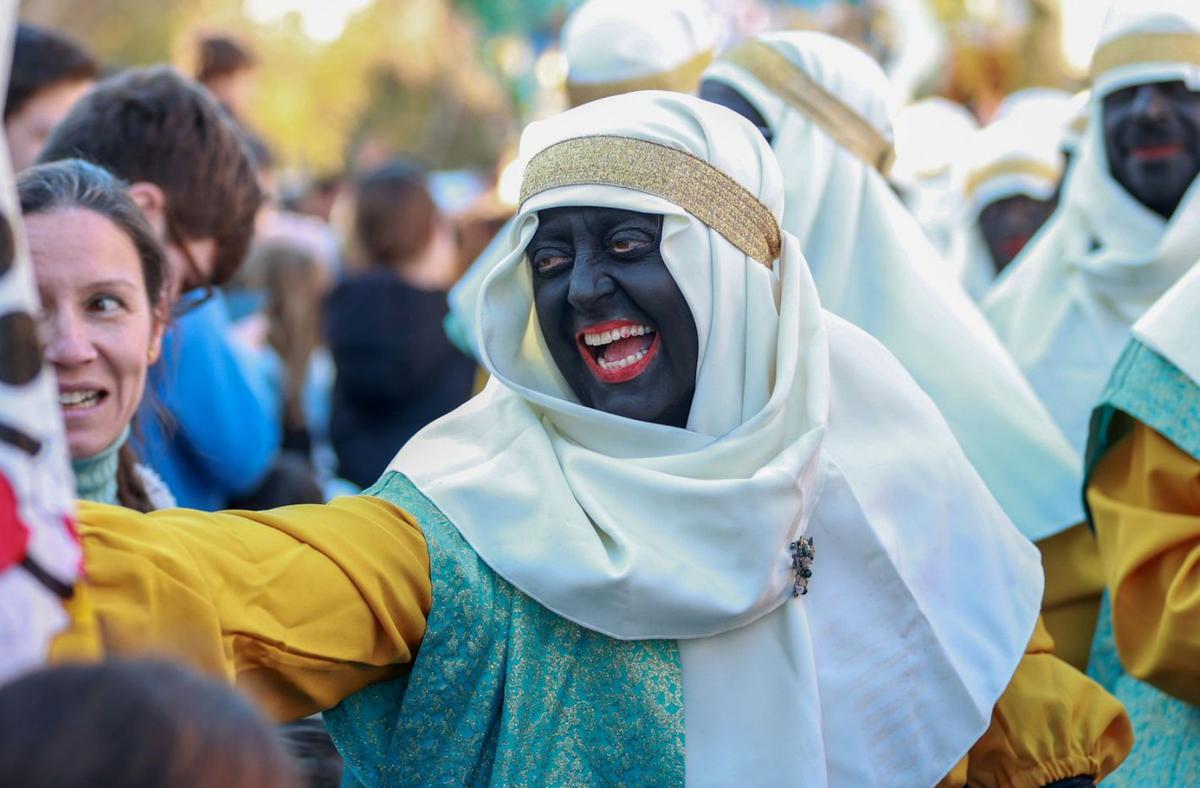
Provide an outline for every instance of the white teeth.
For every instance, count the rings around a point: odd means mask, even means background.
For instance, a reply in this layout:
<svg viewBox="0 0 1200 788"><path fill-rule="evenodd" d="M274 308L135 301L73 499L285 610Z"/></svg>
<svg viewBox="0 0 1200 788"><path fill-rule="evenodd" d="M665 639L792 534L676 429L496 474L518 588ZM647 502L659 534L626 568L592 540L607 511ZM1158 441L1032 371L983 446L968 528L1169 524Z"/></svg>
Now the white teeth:
<svg viewBox="0 0 1200 788"><path fill-rule="evenodd" d="M584 334L584 341L586 345L591 347L606 345L619 339L635 336L642 336L649 333L653 333L654 329L648 326L640 325L627 325L620 328L602 332Z"/></svg>
<svg viewBox="0 0 1200 788"><path fill-rule="evenodd" d="M643 350L614 362L609 362L601 358L598 362L601 368L607 371L612 370L622 369L643 359L647 354L648 350Z"/></svg>
<svg viewBox="0 0 1200 788"><path fill-rule="evenodd" d="M61 407L73 407L90 406L96 404L99 400L100 396L100 392L95 390L85 391L59 392L59 402Z"/></svg>

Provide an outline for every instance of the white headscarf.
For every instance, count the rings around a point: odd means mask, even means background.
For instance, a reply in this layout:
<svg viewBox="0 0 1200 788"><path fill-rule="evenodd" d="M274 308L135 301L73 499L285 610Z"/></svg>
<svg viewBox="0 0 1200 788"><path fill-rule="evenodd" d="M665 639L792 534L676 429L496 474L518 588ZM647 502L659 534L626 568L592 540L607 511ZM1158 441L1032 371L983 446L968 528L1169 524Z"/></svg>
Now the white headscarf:
<svg viewBox="0 0 1200 788"><path fill-rule="evenodd" d="M718 42L716 19L703 0L587 0L570 15L562 31L562 48L568 64L568 91L573 106L603 97L643 89L661 89L693 92L704 69L712 59Z"/></svg>
<svg viewBox="0 0 1200 788"><path fill-rule="evenodd" d="M1200 265L1193 265L1189 272L1176 283L1133 327L1133 336L1169 361L1200 385L1200 344L1197 340L1197 326L1200 321Z"/></svg>
<svg viewBox="0 0 1200 788"><path fill-rule="evenodd" d="M979 225L980 214L989 204L1021 194L1040 201L1053 198L1062 174L1063 159L1060 145L1066 128L1066 106L1050 104L1027 104L976 133L961 164L963 170L964 198L959 243L956 253L957 277L969 294L979 301L991 287L995 279L995 266Z"/></svg>
<svg viewBox="0 0 1200 788"><path fill-rule="evenodd" d="M969 458L1013 521L1029 538L1040 539L1082 519L1075 456L974 303L941 269L945 264L879 173L878 164L887 162L890 133L885 77L867 55L837 39L817 33L778 33L762 36L721 58L704 76L731 84L758 109L774 134L772 145L786 174L785 229L800 240L824 307L867 331L892 352L940 408ZM746 51L754 62L734 63ZM759 75L781 82L768 86Z"/></svg>
<svg viewBox="0 0 1200 788"><path fill-rule="evenodd" d="M938 252L949 259L961 212L962 194L961 169L952 165L960 160L978 127L976 119L965 107L940 97L930 97L909 105L897 113L894 124L896 159L888 178L902 189L902 199Z"/></svg>
<svg viewBox="0 0 1200 788"><path fill-rule="evenodd" d="M1073 168L1059 208L1014 266L1011 275L1004 275L984 300L984 311L1078 453L1084 452L1090 415L1113 366L1129 338L1129 327L1188 269L1200 253L1200 178L1193 183L1168 222L1140 203L1112 177L1107 159L1102 116L1102 100L1111 92L1133 84L1182 79L1200 89L1200 4L1189 0L1140 0L1118 4L1111 10L1093 60L1091 116L1083 148Z"/></svg>
<svg viewBox="0 0 1200 788"><path fill-rule="evenodd" d="M783 204L782 178L772 153L752 126L726 109L678 93L643 92L597 101L527 128L520 147L526 166L524 196L505 257L483 283L478 341L492 381L481 395L418 434L392 462L440 508L492 569L555 613L611 637L680 639L690 785L918 785L939 781L981 734L1030 637L1042 589L1036 553L1007 520L962 454L935 408L884 349L866 335L822 310L797 241L777 230ZM692 312L700 341L695 396L686 430L631 420L579 405L551 360L533 309L531 276L524 252L543 209L567 205L612 207L664 215L661 254ZM794 599L789 543L806 534L817 542L810 594Z"/></svg>

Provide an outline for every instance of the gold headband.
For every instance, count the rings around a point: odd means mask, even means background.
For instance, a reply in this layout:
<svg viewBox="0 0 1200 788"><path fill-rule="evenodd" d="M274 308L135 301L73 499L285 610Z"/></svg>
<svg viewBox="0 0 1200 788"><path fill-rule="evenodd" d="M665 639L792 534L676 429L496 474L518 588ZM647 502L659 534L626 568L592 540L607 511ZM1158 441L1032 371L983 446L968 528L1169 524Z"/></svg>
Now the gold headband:
<svg viewBox="0 0 1200 788"><path fill-rule="evenodd" d="M1143 63L1186 63L1200 67L1200 33L1140 33L1117 38L1099 47L1093 56L1091 68L1091 77L1093 81L1110 71L1123 67Z"/></svg>
<svg viewBox="0 0 1200 788"><path fill-rule="evenodd" d="M1029 159L1018 159L997 162L982 168L970 174L964 188L967 197L971 198L984 183L998 177L1009 176L1030 176L1043 179L1051 183L1056 182L1060 176L1059 170L1043 162Z"/></svg>
<svg viewBox="0 0 1200 788"><path fill-rule="evenodd" d="M683 93L694 93L703 72L711 63L714 57L714 49L707 49L675 67L666 71L618 81L587 83L575 83L568 80L566 86L570 105L574 107L603 98L643 90L665 90Z"/></svg>
<svg viewBox="0 0 1200 788"><path fill-rule="evenodd" d="M816 123L840 145L883 174L887 173L895 158L894 146L870 123L807 75L786 57L767 44L760 41L748 41L721 57L724 61L745 69L770 90Z"/></svg>
<svg viewBox="0 0 1200 788"><path fill-rule="evenodd" d="M732 178L707 162L686 152L653 142L628 137L598 135L573 138L554 144L535 155L526 166L520 198L522 204L538 193L558 187L577 185L611 185L655 195L679 206L716 231L748 256L768 267L778 258L781 246L781 231L775 217L765 205Z"/></svg>

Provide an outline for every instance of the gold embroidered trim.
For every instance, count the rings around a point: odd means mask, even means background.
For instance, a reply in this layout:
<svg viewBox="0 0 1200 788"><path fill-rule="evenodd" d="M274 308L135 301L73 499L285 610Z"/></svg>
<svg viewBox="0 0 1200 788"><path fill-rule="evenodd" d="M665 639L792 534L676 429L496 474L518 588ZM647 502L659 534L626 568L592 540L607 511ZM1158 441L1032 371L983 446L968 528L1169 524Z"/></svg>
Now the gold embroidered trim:
<svg viewBox="0 0 1200 788"><path fill-rule="evenodd" d="M588 83L573 83L568 79L566 86L570 105L574 107L599 99L641 90L665 90L684 93L694 93L699 83L702 74L714 59L714 49L707 49L675 67L666 71L617 81Z"/></svg>
<svg viewBox="0 0 1200 788"><path fill-rule="evenodd" d="M1140 33L1117 38L1101 46L1094 54L1091 67L1091 76L1093 81L1111 70L1135 64L1155 62L1166 63L1186 63L1200 67L1200 33Z"/></svg>
<svg viewBox="0 0 1200 788"><path fill-rule="evenodd" d="M655 195L679 206L719 233L748 256L768 267L778 258L781 246L781 230L770 209L736 181L707 162L686 152L653 142L622 136L597 135L573 138L554 144L535 155L526 166L520 198L522 204L538 193L555 188L574 185L612 185Z"/></svg>
<svg viewBox="0 0 1200 788"><path fill-rule="evenodd" d="M785 56L762 41L750 41L740 45L724 55L722 60L745 69L779 97L811 119L843 147L886 176L895 158L894 146L870 123L807 75Z"/></svg>
<svg viewBox="0 0 1200 788"><path fill-rule="evenodd" d="M1025 175L1043 179L1051 183L1056 182L1060 176L1060 170L1040 161L1024 159L997 162L971 173L964 187L967 198L973 197L977 190L985 183L995 178L1007 176L1021 176Z"/></svg>

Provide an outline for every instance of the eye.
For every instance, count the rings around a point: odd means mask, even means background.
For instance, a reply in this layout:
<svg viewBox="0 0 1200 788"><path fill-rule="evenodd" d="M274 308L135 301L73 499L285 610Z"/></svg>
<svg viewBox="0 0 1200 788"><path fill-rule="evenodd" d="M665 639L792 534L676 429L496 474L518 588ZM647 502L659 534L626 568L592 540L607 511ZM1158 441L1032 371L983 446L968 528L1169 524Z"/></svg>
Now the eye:
<svg viewBox="0 0 1200 788"><path fill-rule="evenodd" d="M567 268L573 261L572 257L560 250L550 249L536 251L531 258L533 268L535 272L542 276L551 276Z"/></svg>
<svg viewBox="0 0 1200 788"><path fill-rule="evenodd" d="M630 255L646 251L653 243L652 239L640 233L622 233L613 237L610 243L610 247L613 252L619 255Z"/></svg>
<svg viewBox="0 0 1200 788"><path fill-rule="evenodd" d="M111 294L97 294L88 299L86 306L88 311L104 315L112 314L124 309L125 305L121 299Z"/></svg>

